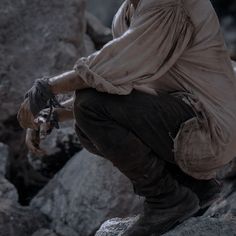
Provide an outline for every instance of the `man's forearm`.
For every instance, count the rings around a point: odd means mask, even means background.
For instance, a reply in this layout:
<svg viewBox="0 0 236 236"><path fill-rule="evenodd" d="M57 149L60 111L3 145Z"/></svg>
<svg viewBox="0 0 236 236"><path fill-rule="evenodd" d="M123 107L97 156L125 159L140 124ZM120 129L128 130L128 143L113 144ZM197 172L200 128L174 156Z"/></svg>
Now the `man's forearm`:
<svg viewBox="0 0 236 236"><path fill-rule="evenodd" d="M62 94L77 90L88 88L88 86L80 77L76 71L72 70L57 76L53 77L49 79L49 84L53 93L53 94L57 95L58 94Z"/></svg>

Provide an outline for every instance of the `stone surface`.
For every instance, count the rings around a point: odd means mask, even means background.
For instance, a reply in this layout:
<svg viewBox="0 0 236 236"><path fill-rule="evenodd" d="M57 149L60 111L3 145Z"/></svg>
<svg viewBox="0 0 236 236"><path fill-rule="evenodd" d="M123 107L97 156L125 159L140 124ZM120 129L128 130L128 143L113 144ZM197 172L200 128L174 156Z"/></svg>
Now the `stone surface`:
<svg viewBox="0 0 236 236"><path fill-rule="evenodd" d="M6 174L7 160L8 162L9 152L8 146L2 143L0 143L0 175L4 176Z"/></svg>
<svg viewBox="0 0 236 236"><path fill-rule="evenodd" d="M16 203L13 202L9 200L4 199L0 199L0 235L3 236L29 236L32 234L40 228L46 227L48 226L47 219L40 213L27 207L22 207Z"/></svg>
<svg viewBox="0 0 236 236"><path fill-rule="evenodd" d="M24 93L32 86L32 81L39 77L46 75L51 75L63 72L72 68L75 62L84 52L84 44L85 20L84 16L85 0L74 0L60 1L54 0L48 1L34 0L36 1L26 0L22 1L14 0L1 0L1 5L5 7L0 7L0 96L1 102L0 107L1 111L0 116L0 122L16 114L19 105L22 101Z"/></svg>
<svg viewBox="0 0 236 236"><path fill-rule="evenodd" d="M2 176L0 174L0 199L4 198L5 199L9 199L15 202L19 201L18 200L18 194L16 188L7 180Z"/></svg>
<svg viewBox="0 0 236 236"><path fill-rule="evenodd" d="M131 217L122 219L120 218L116 218L109 220L104 223L96 233L95 236L122 236L122 234L138 220L138 216L134 217Z"/></svg>
<svg viewBox="0 0 236 236"><path fill-rule="evenodd" d="M38 209L49 217L52 221L53 228L59 233L64 236L82 235L85 236L90 235L96 231L101 224L106 220L113 217L124 217L139 212L142 200L134 195L130 184L126 178L108 161L100 157L95 156L84 150L73 157L66 165L32 201L31 206Z"/></svg>

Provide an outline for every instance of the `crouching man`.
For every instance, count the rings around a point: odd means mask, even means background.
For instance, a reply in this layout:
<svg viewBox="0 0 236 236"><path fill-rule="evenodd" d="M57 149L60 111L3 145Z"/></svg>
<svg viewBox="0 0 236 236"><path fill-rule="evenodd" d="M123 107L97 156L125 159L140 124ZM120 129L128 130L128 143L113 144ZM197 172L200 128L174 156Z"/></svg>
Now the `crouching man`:
<svg viewBox="0 0 236 236"><path fill-rule="evenodd" d="M107 44L99 51L85 58L79 59L72 71L47 79L38 79L28 93L18 113L19 122L23 128L39 129L34 119L47 105L55 103L55 95L76 90L73 111L76 131L83 146L91 152L110 160L119 170L131 180L135 193L145 197L144 211L137 223L126 232L126 236L139 236L160 235L191 216L203 207L209 206L216 198L220 190L220 186L215 179L217 170L233 159L236 153L236 79L215 12L209 0L126 0L119 9L113 20L113 40Z"/></svg>

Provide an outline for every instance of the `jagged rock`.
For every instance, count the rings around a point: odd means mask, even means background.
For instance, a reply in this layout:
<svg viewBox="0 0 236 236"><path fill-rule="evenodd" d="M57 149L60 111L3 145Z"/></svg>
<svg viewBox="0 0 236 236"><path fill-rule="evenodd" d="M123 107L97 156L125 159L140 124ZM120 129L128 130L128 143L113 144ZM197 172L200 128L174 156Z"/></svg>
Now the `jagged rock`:
<svg viewBox="0 0 236 236"><path fill-rule="evenodd" d="M132 188L128 180L108 161L100 157L95 156L84 150L73 157L66 165L32 201L31 206L38 209L49 217L52 221L53 228L63 236L83 235L84 236L90 235L96 231L102 222L112 217L125 217L131 214L139 211L141 205L142 199L136 197L133 193Z"/></svg>
<svg viewBox="0 0 236 236"><path fill-rule="evenodd" d="M100 228L96 233L95 236L122 236L123 233L137 221L139 217L137 216L135 217L131 217L122 219L120 218L116 218L106 221Z"/></svg>
<svg viewBox="0 0 236 236"><path fill-rule="evenodd" d="M51 230L47 229L41 229L39 230L33 234L31 235L34 236L60 236Z"/></svg>
<svg viewBox="0 0 236 236"><path fill-rule="evenodd" d="M18 194L16 188L7 180L2 176L0 174L0 199L4 198L5 199L9 199L15 202L19 201L18 200Z"/></svg>
<svg viewBox="0 0 236 236"><path fill-rule="evenodd" d="M22 102L24 93L32 86L32 81L44 75L53 75L71 69L76 61L84 52L84 44L83 40L85 29L85 19L84 14L85 4L85 0L74 0L60 1L54 0L48 1L34 0L36 1L26 0L22 1L14 0L1 0L2 7L0 9L0 88L0 96L1 102L0 107L1 111L0 116L0 122L16 114L20 103Z"/></svg>
<svg viewBox="0 0 236 236"><path fill-rule="evenodd" d="M45 216L44 216L39 212L35 210L33 210L27 207L23 207L9 200L4 199L0 199L0 235L3 236L28 236L30 235L40 228L46 227L48 226L48 222Z"/></svg>
<svg viewBox="0 0 236 236"><path fill-rule="evenodd" d="M8 146L2 143L0 143L0 175L4 176L6 174L7 160L8 162L9 152Z"/></svg>

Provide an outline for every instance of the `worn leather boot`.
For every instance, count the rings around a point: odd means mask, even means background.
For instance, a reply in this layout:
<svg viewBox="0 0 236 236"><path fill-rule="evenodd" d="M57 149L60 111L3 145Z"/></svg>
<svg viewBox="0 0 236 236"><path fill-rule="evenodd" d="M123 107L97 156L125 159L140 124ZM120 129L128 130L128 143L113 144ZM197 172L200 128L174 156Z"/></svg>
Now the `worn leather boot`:
<svg viewBox="0 0 236 236"><path fill-rule="evenodd" d="M179 167L175 165L171 165L169 164L167 168L174 178L181 184L191 189L198 197L200 201L199 204L201 209L207 208L208 207L213 204L216 200L220 198L220 194L223 186L221 182L215 179L205 180L199 180L192 177L188 175L181 171Z"/></svg>
<svg viewBox="0 0 236 236"><path fill-rule="evenodd" d="M199 210L199 204L198 206L199 201L196 195L186 188L181 186L179 186L175 193L169 193L174 195L164 196L159 197L160 202L153 203L145 202L144 211L137 222L127 230L123 236L158 236L165 233L171 229L178 224L189 218Z"/></svg>
<svg viewBox="0 0 236 236"><path fill-rule="evenodd" d="M134 185L134 189L137 195L145 196L144 211L137 222L130 228L127 231L123 236L143 236L160 235L168 231L178 224L187 219L196 213L199 209L199 200L195 193L194 193L189 189L185 187L180 185L170 174L166 169L162 161L156 158L148 169L145 175L141 178L135 181L132 181Z"/></svg>

